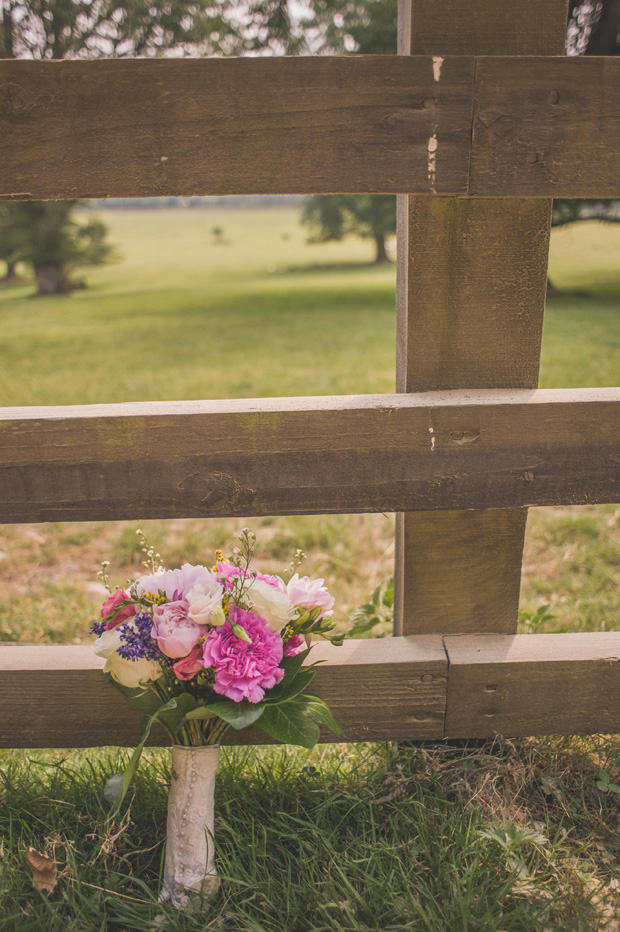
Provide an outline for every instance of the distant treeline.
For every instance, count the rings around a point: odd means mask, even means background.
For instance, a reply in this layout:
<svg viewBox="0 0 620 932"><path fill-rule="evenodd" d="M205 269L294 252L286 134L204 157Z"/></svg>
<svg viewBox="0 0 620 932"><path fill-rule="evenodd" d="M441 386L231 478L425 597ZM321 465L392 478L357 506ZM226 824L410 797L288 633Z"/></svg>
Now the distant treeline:
<svg viewBox="0 0 620 932"><path fill-rule="evenodd" d="M287 206L298 204L301 198L297 195L233 195L227 196L158 197L154 198L117 198L101 199L96 202L97 206L104 209L121 210L176 208L200 208L223 207L240 208L244 207Z"/></svg>

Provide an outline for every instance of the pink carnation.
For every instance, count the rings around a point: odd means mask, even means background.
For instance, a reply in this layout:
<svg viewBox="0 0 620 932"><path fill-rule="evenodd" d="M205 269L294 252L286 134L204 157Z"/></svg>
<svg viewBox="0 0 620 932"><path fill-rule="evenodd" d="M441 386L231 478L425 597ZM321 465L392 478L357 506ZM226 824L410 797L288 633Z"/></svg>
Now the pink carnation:
<svg viewBox="0 0 620 932"><path fill-rule="evenodd" d="M291 657L297 655L302 650L304 641L300 635L294 635L288 639L284 645L283 652L285 657Z"/></svg>
<svg viewBox="0 0 620 932"><path fill-rule="evenodd" d="M291 603L296 607L311 610L317 607L321 608L321 618L332 616L335 601L323 584L323 578L313 580L306 576L300 578L296 572L291 578L286 588Z"/></svg>
<svg viewBox="0 0 620 932"><path fill-rule="evenodd" d="M136 613L136 606L132 604L120 609L112 619L105 621L108 617L123 600L131 599L131 595L126 589L118 589L107 598L101 609L101 616L105 623L104 630L110 630L125 621Z"/></svg>
<svg viewBox="0 0 620 932"><path fill-rule="evenodd" d="M203 669L202 658L202 647L196 644L187 656L179 660L173 664L173 670L178 679L185 681L192 679L195 675Z"/></svg>
<svg viewBox="0 0 620 932"><path fill-rule="evenodd" d="M215 676L214 691L237 702L245 698L254 703L261 702L266 690L272 688L283 679L284 671L279 666L283 656L283 647L280 635L273 631L261 616L233 605L230 610L230 619L223 625L210 631L204 644L203 663L205 668L214 668ZM250 638L251 644L239 638L233 633L232 622L244 628Z"/></svg>
<svg viewBox="0 0 620 932"><path fill-rule="evenodd" d="M284 585L281 579L276 576L263 574L257 571L255 577L253 572L249 573L229 561L222 561L217 563L217 574L223 584L227 589L232 590L233 586L229 581L231 576L242 576L246 578L253 578L264 581L275 588L284 590Z"/></svg>
<svg viewBox="0 0 620 932"><path fill-rule="evenodd" d="M185 658L196 644L201 636L206 633L206 627L198 625L188 617L189 603L183 599L154 606L153 613L153 625L151 631L151 636L156 639L161 652L171 658Z"/></svg>

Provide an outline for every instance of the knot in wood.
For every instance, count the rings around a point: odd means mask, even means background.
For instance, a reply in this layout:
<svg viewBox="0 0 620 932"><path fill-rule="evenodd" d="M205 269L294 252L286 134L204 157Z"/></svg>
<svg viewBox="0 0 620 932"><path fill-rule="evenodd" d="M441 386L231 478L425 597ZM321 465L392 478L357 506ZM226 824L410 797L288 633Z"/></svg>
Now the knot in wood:
<svg viewBox="0 0 620 932"><path fill-rule="evenodd" d="M547 100L548 105L556 105L559 101L559 93L554 90L549 93Z"/></svg>

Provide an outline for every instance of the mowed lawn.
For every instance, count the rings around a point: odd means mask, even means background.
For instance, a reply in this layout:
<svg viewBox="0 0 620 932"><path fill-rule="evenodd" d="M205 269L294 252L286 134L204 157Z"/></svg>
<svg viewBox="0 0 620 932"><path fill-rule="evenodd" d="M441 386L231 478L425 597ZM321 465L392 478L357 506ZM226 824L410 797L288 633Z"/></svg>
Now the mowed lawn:
<svg viewBox="0 0 620 932"><path fill-rule="evenodd" d="M66 298L31 300L32 284L0 290L0 397L6 406L394 391L394 267L372 266L372 243L353 239L337 244L309 245L296 208L285 208L106 211L104 215L120 257L116 264L83 272L89 287ZM110 559L120 581L140 565L134 530L141 523L167 560L201 560L241 523L216 520L31 526L0 529L0 575L6 595L0 606L0 640L61 641L83 638L99 598L95 575L100 559ZM553 231L550 277L565 293L548 301L540 385L547 387L614 385L620 381L620 227L592 222ZM552 602L555 617L544 630L598 630L620 626L620 513L614 505L585 508L534 510L530 515L522 603L527 611ZM307 569L325 576L337 597L343 620L375 584L390 575L393 556L393 517L360 515L250 520L259 535L260 557L276 570L285 566L297 545L308 553Z"/></svg>
<svg viewBox="0 0 620 932"><path fill-rule="evenodd" d="M308 751L235 749L226 752L218 780L216 833L222 892L196 916L182 917L156 903L163 848L168 762L166 752L147 751L127 818L110 824L100 790L107 776L119 769L119 751L0 751L0 928L9 932L203 932L390 932L534 932L617 929L620 916L620 795L596 787L600 768L620 784L620 740L607 738L545 739L448 746L336 745ZM32 284L0 289L0 397L6 406L394 391L394 267L373 267L369 242L308 246L295 209L210 209L104 213L120 257L117 264L83 273L89 287L66 298L31 300ZM100 559L110 559L112 578L120 582L141 570L135 531L140 525L169 563L206 561L245 522L259 534L258 561L272 571L284 571L297 546L307 551L306 572L324 575L336 598L340 624L393 569L393 516L346 515L236 520L126 522L0 527L0 641L84 642L102 596L96 574ZM541 381L543 387L601 386L620 383L620 228L589 222L552 233L551 278L564 293L547 304ZM620 629L620 506L531 510L525 551L522 607L529 612L550 603L553 616L542 631ZM56 858L61 876L51 898L33 889L23 855L27 844Z"/></svg>

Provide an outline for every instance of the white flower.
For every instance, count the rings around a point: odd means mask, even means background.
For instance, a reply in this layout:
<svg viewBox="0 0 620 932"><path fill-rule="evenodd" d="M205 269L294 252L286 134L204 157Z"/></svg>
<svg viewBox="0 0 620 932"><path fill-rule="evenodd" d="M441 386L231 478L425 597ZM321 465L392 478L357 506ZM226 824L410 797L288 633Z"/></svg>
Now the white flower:
<svg viewBox="0 0 620 932"><path fill-rule="evenodd" d="M213 573L210 578L203 580L192 587L185 597L189 605L188 615L191 620L199 625L222 624L217 614L215 621L211 620L218 609L222 611L222 600L225 589Z"/></svg>
<svg viewBox="0 0 620 932"><path fill-rule="evenodd" d="M290 623L297 613L296 609L292 604L282 582L283 589L277 588L262 580L256 579L247 591L247 596L251 609L264 618L271 627L278 631L283 627Z"/></svg>
<svg viewBox="0 0 620 932"><path fill-rule="evenodd" d="M119 626L103 632L103 633L95 642L94 647L95 653L107 660L102 671L111 674L114 680L129 688L136 688L142 684L153 682L163 675L163 670L158 662L142 659L134 660L127 660L119 656L117 652L122 642L120 637ZM128 625L134 624L129 621Z"/></svg>

